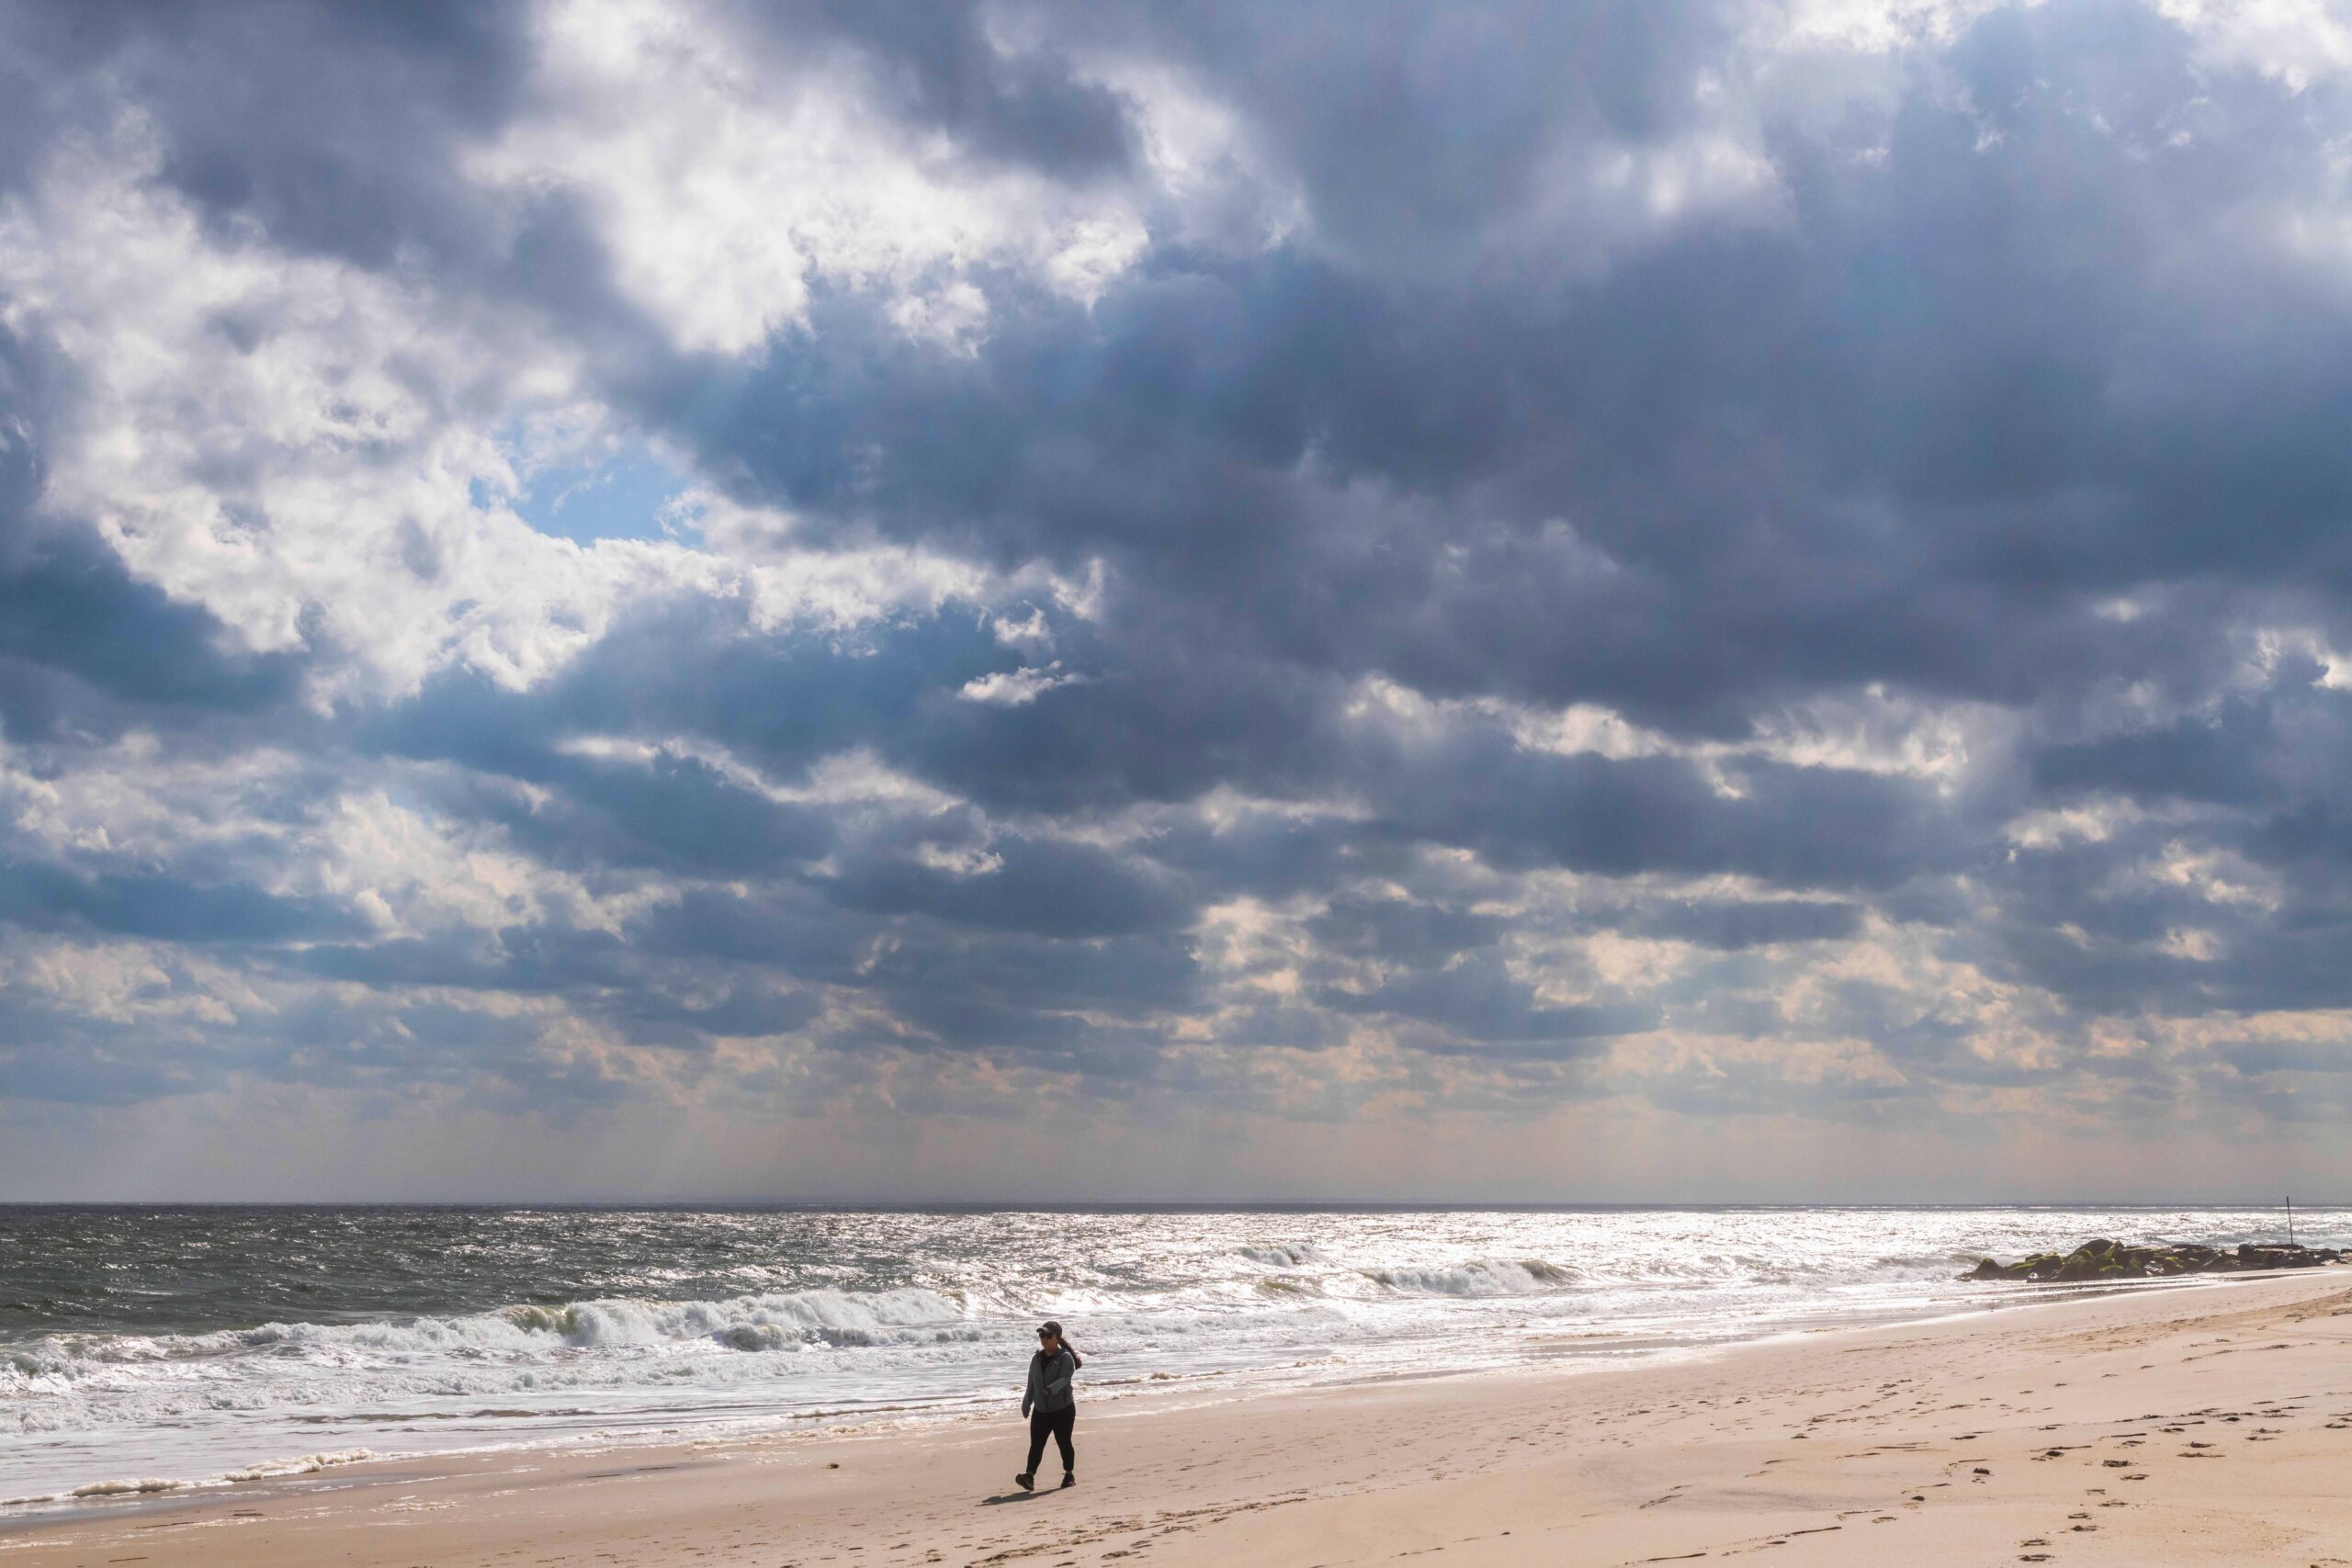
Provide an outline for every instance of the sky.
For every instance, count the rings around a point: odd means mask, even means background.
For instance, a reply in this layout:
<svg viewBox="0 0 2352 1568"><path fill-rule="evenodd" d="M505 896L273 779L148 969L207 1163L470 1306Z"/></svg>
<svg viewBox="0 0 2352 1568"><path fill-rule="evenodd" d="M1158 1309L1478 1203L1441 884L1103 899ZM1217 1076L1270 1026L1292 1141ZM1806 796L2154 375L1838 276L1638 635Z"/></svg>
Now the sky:
<svg viewBox="0 0 2352 1568"><path fill-rule="evenodd" d="M2319 0L1238 0L1212 6L1046 0L572 0L473 7L19 1L0 10L0 1198L404 1198L1885 1200L2352 1197L2352 17Z"/></svg>

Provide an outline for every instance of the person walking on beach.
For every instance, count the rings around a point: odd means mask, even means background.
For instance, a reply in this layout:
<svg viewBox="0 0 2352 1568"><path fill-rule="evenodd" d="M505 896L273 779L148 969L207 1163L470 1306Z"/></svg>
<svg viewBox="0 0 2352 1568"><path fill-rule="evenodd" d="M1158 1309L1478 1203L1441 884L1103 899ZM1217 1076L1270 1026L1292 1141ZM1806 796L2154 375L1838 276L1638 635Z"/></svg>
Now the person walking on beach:
<svg viewBox="0 0 2352 1568"><path fill-rule="evenodd" d="M1073 1378L1083 1361L1064 1339L1059 1323L1048 1320L1038 1331L1040 1347L1029 1365L1021 1412L1031 1421L1027 1463L1015 1481L1024 1491L1032 1490L1048 1435L1056 1441L1064 1467L1063 1488L1075 1485L1072 1432L1075 1415Z"/></svg>

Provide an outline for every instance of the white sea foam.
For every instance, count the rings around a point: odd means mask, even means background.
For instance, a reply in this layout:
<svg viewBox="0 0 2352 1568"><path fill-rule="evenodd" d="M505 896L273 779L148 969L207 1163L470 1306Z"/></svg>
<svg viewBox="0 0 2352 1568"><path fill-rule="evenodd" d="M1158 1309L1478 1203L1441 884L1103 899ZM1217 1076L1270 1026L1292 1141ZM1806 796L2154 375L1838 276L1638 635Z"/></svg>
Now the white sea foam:
<svg viewBox="0 0 2352 1568"><path fill-rule="evenodd" d="M89 1483L70 1489L66 1495L75 1498L92 1498L166 1493L186 1489L191 1483L174 1479L149 1478L107 1480Z"/></svg>
<svg viewBox="0 0 2352 1568"><path fill-rule="evenodd" d="M362 1462L377 1457L372 1450L363 1448L353 1448L243 1466L223 1472L220 1479L225 1482L237 1483L315 1473L335 1467Z"/></svg>

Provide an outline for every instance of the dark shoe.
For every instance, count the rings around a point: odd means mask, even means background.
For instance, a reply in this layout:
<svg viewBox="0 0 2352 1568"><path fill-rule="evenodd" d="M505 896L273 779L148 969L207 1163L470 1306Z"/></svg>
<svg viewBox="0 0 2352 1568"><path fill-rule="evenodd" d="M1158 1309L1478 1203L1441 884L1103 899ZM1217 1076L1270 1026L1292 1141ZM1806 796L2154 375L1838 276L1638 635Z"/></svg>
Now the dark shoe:
<svg viewBox="0 0 2352 1568"><path fill-rule="evenodd" d="M1016 1483L1024 1491L1034 1490L1034 1476L1028 1472L1016 1475Z"/></svg>
<svg viewBox="0 0 2352 1568"><path fill-rule="evenodd" d="M1077 1485L1075 1473L1066 1472L1060 1484L1062 1488L1069 1488Z"/></svg>

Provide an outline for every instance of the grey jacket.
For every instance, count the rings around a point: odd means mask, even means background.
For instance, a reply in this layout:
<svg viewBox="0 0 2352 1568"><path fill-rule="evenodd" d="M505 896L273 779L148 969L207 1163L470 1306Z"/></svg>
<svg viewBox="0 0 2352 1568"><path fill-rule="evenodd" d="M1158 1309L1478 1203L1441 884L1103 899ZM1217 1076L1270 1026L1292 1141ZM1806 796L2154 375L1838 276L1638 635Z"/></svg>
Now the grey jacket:
<svg viewBox="0 0 2352 1568"><path fill-rule="evenodd" d="M1049 1413L1074 1407L1072 1382L1077 1366L1070 1349L1065 1344L1049 1359L1042 1349L1032 1355L1022 1407L1023 1416L1034 1409Z"/></svg>

